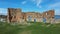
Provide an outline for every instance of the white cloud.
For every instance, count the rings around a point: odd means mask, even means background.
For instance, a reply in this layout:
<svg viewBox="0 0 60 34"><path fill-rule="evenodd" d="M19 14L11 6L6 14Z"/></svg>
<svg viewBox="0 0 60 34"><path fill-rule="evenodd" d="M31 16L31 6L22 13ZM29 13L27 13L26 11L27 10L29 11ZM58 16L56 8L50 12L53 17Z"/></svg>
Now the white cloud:
<svg viewBox="0 0 60 34"><path fill-rule="evenodd" d="M54 9L55 11L55 15L60 15L60 2L56 2L58 3L50 4L49 7L50 9Z"/></svg>
<svg viewBox="0 0 60 34"><path fill-rule="evenodd" d="M41 3L42 1L42 0L37 0L36 2L38 7Z"/></svg>
<svg viewBox="0 0 60 34"><path fill-rule="evenodd" d="M60 9L55 9L55 13L56 15L60 15Z"/></svg>
<svg viewBox="0 0 60 34"><path fill-rule="evenodd" d="M51 8L60 7L60 2L52 4L50 4L50 6Z"/></svg>
<svg viewBox="0 0 60 34"><path fill-rule="evenodd" d="M37 7L41 8L43 6L39 5L42 3L42 0L32 0L36 5Z"/></svg>
<svg viewBox="0 0 60 34"><path fill-rule="evenodd" d="M27 1L23 1L22 3L23 5L27 3Z"/></svg>
<svg viewBox="0 0 60 34"><path fill-rule="evenodd" d="M30 1L34 3L34 5L35 3L37 7L41 8L42 6L41 7L42 0L29 0ZM23 5L27 3L28 0L27 1L20 2L23 4Z"/></svg>
<svg viewBox="0 0 60 34"><path fill-rule="evenodd" d="M7 9L4 8L0 8L0 14L7 15Z"/></svg>

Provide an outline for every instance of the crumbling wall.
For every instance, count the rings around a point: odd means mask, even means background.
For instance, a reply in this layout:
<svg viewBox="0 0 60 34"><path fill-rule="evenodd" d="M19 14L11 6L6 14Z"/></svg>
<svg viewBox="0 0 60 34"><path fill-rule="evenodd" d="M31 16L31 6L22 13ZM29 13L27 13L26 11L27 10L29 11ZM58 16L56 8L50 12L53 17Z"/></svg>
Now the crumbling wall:
<svg viewBox="0 0 60 34"><path fill-rule="evenodd" d="M43 14L39 13L33 12L27 12L25 13L21 12L21 9L14 8L16 9L12 8L8 8L8 12L7 21L10 22L17 22L28 21L29 19L29 15L31 19L31 21L34 21L35 18L36 22L43 22L43 18L46 18L47 21L45 22L51 22L51 21L54 17L54 10L50 10L42 13Z"/></svg>
<svg viewBox="0 0 60 34"><path fill-rule="evenodd" d="M50 10L48 11L47 11L42 14L44 19L45 18L46 18L46 22L51 23L51 22L54 18L54 14L55 16L54 12L55 14L54 10Z"/></svg>
<svg viewBox="0 0 60 34"><path fill-rule="evenodd" d="M7 20L10 22L19 22L21 17L21 9L20 9L8 8L8 13Z"/></svg>

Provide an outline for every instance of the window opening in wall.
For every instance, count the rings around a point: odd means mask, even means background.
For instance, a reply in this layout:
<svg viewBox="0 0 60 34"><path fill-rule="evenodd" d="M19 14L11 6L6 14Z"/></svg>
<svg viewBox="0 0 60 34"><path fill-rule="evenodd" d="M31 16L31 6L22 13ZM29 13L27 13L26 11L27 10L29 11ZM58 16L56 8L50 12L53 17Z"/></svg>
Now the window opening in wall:
<svg viewBox="0 0 60 34"><path fill-rule="evenodd" d="M34 20L34 23L36 23L36 17Z"/></svg>
<svg viewBox="0 0 60 34"><path fill-rule="evenodd" d="M16 18L16 16L13 17Z"/></svg>
<svg viewBox="0 0 60 34"><path fill-rule="evenodd" d="M47 12L46 15L48 15Z"/></svg>
<svg viewBox="0 0 60 34"><path fill-rule="evenodd" d="M28 16L28 21L30 22L32 18L31 16Z"/></svg>

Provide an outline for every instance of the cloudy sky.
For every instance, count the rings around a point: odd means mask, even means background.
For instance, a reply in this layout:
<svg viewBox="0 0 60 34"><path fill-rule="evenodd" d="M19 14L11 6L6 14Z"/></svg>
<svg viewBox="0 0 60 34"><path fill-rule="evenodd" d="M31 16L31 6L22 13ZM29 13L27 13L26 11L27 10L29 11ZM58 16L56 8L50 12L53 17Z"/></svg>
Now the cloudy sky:
<svg viewBox="0 0 60 34"><path fill-rule="evenodd" d="M45 11L51 10L55 10L55 15L60 15L60 0L0 0L0 14L7 14L7 8L21 8L23 12L29 12L27 11L34 12L32 11L37 12L41 12L41 13Z"/></svg>

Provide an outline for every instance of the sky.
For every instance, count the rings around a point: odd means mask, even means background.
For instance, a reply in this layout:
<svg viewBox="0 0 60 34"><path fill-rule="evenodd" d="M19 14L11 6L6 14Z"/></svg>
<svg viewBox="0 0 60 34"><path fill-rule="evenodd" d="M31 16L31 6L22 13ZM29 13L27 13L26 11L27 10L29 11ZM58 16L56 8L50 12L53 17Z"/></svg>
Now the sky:
<svg viewBox="0 0 60 34"><path fill-rule="evenodd" d="M0 14L2 14L6 15L7 13L7 8L21 8L22 10L22 12L40 12L40 13L50 10L55 10L55 15L60 15L60 0L0 0Z"/></svg>

